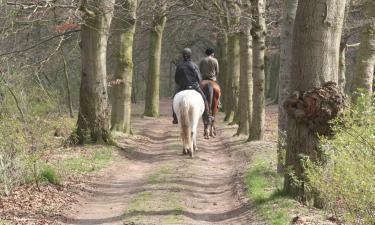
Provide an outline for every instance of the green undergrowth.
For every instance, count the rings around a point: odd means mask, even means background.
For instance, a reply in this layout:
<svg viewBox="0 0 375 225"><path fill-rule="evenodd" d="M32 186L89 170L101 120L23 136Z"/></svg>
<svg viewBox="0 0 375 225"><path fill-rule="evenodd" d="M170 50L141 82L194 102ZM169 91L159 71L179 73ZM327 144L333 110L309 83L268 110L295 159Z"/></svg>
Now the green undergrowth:
<svg viewBox="0 0 375 225"><path fill-rule="evenodd" d="M97 171L101 169L107 165L113 160L114 156L114 147L108 146L92 146L87 152L78 154L56 162L40 163L37 174L37 176L31 175L26 176L25 181L28 183L34 183L37 178L39 182L48 182L52 184L59 185L63 183L64 178L72 174L78 175L87 173Z"/></svg>
<svg viewBox="0 0 375 225"><path fill-rule="evenodd" d="M259 153L252 162L247 172L245 179L249 197L255 204L256 211L270 224L275 225L285 225L290 223L291 219L289 212L295 208L295 203L282 192L282 187L283 181L282 176L278 175L273 162L276 155L273 157L265 153Z"/></svg>

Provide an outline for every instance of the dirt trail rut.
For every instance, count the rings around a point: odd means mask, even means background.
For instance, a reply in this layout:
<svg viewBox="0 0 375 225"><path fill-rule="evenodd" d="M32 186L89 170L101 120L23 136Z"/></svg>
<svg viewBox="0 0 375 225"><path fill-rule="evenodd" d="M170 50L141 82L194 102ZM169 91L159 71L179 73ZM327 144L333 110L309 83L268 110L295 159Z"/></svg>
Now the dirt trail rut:
<svg viewBox="0 0 375 225"><path fill-rule="evenodd" d="M198 152L193 159L182 155L178 126L172 125L169 117L162 117L158 119L135 119L133 125L139 138L123 139L118 140L127 150L121 155L121 159L103 171L96 180L89 185L90 196L85 198L66 215L66 224L123 224L127 225L155 224L160 225L178 224L185 225L218 224L226 225L231 224L262 224L252 213L251 206L240 200L236 167L236 161L231 153L229 139L223 127L218 129L218 138L207 140L202 139L202 127L199 127Z"/></svg>

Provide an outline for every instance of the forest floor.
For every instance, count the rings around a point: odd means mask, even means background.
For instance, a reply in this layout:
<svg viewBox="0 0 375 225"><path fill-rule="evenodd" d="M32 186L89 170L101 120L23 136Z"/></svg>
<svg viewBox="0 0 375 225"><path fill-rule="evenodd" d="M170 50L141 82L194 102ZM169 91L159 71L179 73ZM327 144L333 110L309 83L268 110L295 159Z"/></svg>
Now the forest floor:
<svg viewBox="0 0 375 225"><path fill-rule="evenodd" d="M112 224L135 225L203 225L207 224L232 225L250 224L254 225L267 224L288 224L295 218L297 224L333 224L327 221L322 222L319 215L293 201L289 200L287 208L281 212L278 206L285 205L283 200L274 202L274 186L260 187L262 195L268 191L270 195L269 199L249 199L249 186L245 181L251 179L249 165L266 164L266 168L276 168L277 113L277 105L267 105L265 141L246 142L246 137L233 136L236 132L236 126L230 126L222 123L222 115L218 116L217 137L207 140L203 139L202 123L198 128L198 151L192 159L182 153L179 126L171 123L170 100L161 100L161 116L157 118L140 117L144 105L138 104L134 107L133 136L127 137L114 134L121 148L115 151L111 159L106 161L104 168L69 179L61 186L46 184L41 186L42 192L36 191L33 186L20 187L13 195L0 200L0 224ZM261 176L271 176L269 171L261 171ZM86 149L99 147L87 145L82 148ZM284 216L284 220L278 219Z"/></svg>

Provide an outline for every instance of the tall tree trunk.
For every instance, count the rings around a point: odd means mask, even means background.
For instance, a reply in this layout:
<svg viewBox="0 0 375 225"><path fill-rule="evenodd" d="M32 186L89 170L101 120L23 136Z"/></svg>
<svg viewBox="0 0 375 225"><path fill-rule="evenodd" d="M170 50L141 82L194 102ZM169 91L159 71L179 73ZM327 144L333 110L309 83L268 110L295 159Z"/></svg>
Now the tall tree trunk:
<svg viewBox="0 0 375 225"><path fill-rule="evenodd" d="M108 1L95 0L88 3L84 0L81 9L85 14L84 21L81 30L81 58L82 68L81 75L80 98L79 112L78 116L77 127L78 143L93 142L103 142L108 143L110 140L108 108L108 104L106 60L107 43L110 25L112 19L115 0L106 0Z"/></svg>
<svg viewBox="0 0 375 225"><path fill-rule="evenodd" d="M344 93L346 89L346 60L347 44L349 37L348 32L348 28L346 25L349 13L351 2L351 0L346 0L346 4L345 8L344 19L343 27L342 36L340 44L339 59L339 67L338 80L338 84L342 92Z"/></svg>
<svg viewBox="0 0 375 225"><path fill-rule="evenodd" d="M280 40L280 57L279 80L279 103L278 125L279 131L284 132L286 131L287 123L287 115L284 108L282 106L287 97L290 95L290 79L292 56L292 42L294 21L297 8L298 0L285 0L283 7L283 14Z"/></svg>
<svg viewBox="0 0 375 225"><path fill-rule="evenodd" d="M72 118L74 118L72 102L70 86L69 79L68 68L64 53L63 48L64 47L60 47L61 56L63 61L64 71L65 84L67 93L67 102L69 110L70 116Z"/></svg>
<svg viewBox="0 0 375 225"><path fill-rule="evenodd" d="M227 96L227 83L226 83L228 75L227 71L228 57L228 36L226 32L224 32L218 41L218 59L220 66L220 73L218 76L218 80L221 90L222 94L221 101L223 109L225 111L227 104L225 96Z"/></svg>
<svg viewBox="0 0 375 225"><path fill-rule="evenodd" d="M346 42L340 44L339 59L339 69L338 80L338 84L342 92L345 92L346 80L346 48L347 50L346 44L347 44Z"/></svg>
<svg viewBox="0 0 375 225"><path fill-rule="evenodd" d="M358 89L362 89L366 93L372 93L373 85L373 78L375 62L375 4L374 0L367 0L365 3L365 16L369 21L363 28L361 35L361 40L359 49L357 53L356 70L353 82L353 91L356 91Z"/></svg>
<svg viewBox="0 0 375 225"><path fill-rule="evenodd" d="M227 91L227 95L226 99L227 103L227 109L225 119L228 123L234 122L234 118L238 108L239 90L240 65L240 39L238 33L231 33L228 38L228 72L227 87L226 85Z"/></svg>
<svg viewBox="0 0 375 225"><path fill-rule="evenodd" d="M245 5L243 9L243 16L241 19L241 28L242 32L240 34L240 48L241 46L240 55L240 80L239 101L239 105L242 106L238 108L239 121L238 125L237 135L248 135L249 133L249 119L249 110L252 110L252 105L249 109L249 102L251 102L252 92L250 96L249 90L253 91L252 90L252 58L250 58L251 52L251 37L250 33L251 25L251 20L247 19L251 13L246 12L250 9L249 5Z"/></svg>
<svg viewBox="0 0 375 225"><path fill-rule="evenodd" d="M230 123L238 122L236 117L238 117L237 112L238 107L239 91L240 65L240 36L238 30L240 23L241 10L238 4L231 0L228 4L228 8L230 19L229 24L231 28L231 32L228 36L228 55L227 82L226 86L227 94L226 100L227 104L226 111L226 115L224 120Z"/></svg>
<svg viewBox="0 0 375 225"><path fill-rule="evenodd" d="M286 137L287 121L287 114L283 106L284 102L290 94L290 79L292 56L292 46L293 30L296 12L297 8L298 0L285 0L283 6L283 13L281 30L280 41L280 58L279 77L278 116L278 162L277 166L279 174L284 170L283 166L285 162Z"/></svg>
<svg viewBox="0 0 375 225"><path fill-rule="evenodd" d="M339 0L318 0L314 1L308 0L299 0L296 16L293 37L293 42L291 72L290 82L293 93L297 91L306 91L319 86L329 81L338 82L339 55L339 51L341 36L345 7L345 1ZM296 121L295 117L289 116L287 130L287 143L286 166L289 171L286 173L284 186L287 193L299 197L303 200L306 196L303 178L303 160L307 157L314 161L318 159L318 153L317 149L318 141L317 133L310 130L308 124ZM297 178L301 182L299 186L293 183L293 178Z"/></svg>
<svg viewBox="0 0 375 225"><path fill-rule="evenodd" d="M132 56L133 48L133 39L135 31L136 21L137 0L123 0L121 4L121 20L116 20L116 27L118 30L116 43L118 46L117 51L117 66L114 77L118 81L114 88L113 93L114 99L112 108L111 123L111 130L121 131L127 134L131 134L131 100L132 88L133 66L133 60Z"/></svg>
<svg viewBox="0 0 375 225"><path fill-rule="evenodd" d="M278 93L278 83L279 71L280 59L280 55L276 53L271 56L270 58L270 65L269 74L270 80L269 89L267 97L271 100L275 101L277 99Z"/></svg>
<svg viewBox="0 0 375 225"><path fill-rule="evenodd" d="M145 104L145 110L144 115L146 116L155 117L159 116L159 100L160 78L160 68L161 52L163 32L165 27L167 16L163 15L156 21L154 21L154 25L150 32L150 40L148 70L148 75L146 95Z"/></svg>
<svg viewBox="0 0 375 225"><path fill-rule="evenodd" d="M265 0L251 0L252 9L252 13L253 19L251 32L253 43L253 108L252 125L250 128L250 132L249 136L250 140L262 140L264 135L265 111L265 63L264 65L265 51L266 26L265 19Z"/></svg>

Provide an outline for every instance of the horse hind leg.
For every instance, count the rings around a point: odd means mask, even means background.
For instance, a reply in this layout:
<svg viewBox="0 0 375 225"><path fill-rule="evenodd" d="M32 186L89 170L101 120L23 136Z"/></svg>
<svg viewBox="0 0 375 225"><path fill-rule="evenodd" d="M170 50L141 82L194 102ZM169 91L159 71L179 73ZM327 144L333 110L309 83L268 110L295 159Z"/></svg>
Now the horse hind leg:
<svg viewBox="0 0 375 225"><path fill-rule="evenodd" d="M213 120L210 126L210 136L212 137L216 137L216 130L215 123Z"/></svg>
<svg viewBox="0 0 375 225"><path fill-rule="evenodd" d="M206 124L204 126L204 137L205 139L209 139L209 126L210 125Z"/></svg>
<svg viewBox="0 0 375 225"><path fill-rule="evenodd" d="M198 151L196 137L196 133L194 133L192 132L193 147L194 152L197 151Z"/></svg>
<svg viewBox="0 0 375 225"><path fill-rule="evenodd" d="M189 154L192 159L194 154L195 149L194 132L191 132L191 136L189 146Z"/></svg>

